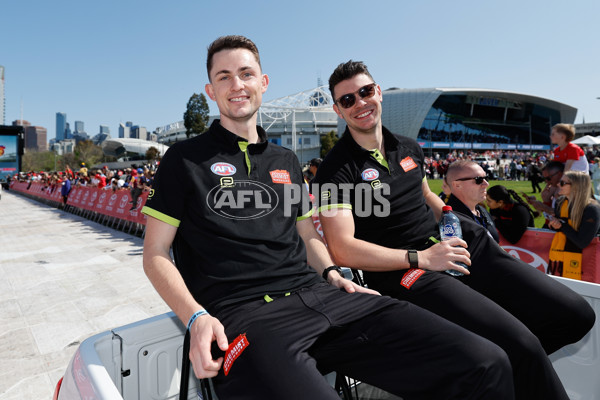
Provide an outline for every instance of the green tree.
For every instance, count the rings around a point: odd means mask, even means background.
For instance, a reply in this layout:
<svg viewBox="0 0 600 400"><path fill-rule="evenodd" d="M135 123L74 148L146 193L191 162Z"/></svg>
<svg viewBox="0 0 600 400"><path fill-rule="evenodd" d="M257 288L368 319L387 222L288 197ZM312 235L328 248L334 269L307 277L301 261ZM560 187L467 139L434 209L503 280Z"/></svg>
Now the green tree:
<svg viewBox="0 0 600 400"><path fill-rule="evenodd" d="M325 135L321 136L321 145L320 158L324 158L337 142L339 138L333 130L331 131Z"/></svg>
<svg viewBox="0 0 600 400"><path fill-rule="evenodd" d="M206 98L202 93L199 95L194 93L190 98L187 104L187 108L184 114L184 125L186 129L186 135L188 138L193 134L200 134L206 131L209 119L209 109Z"/></svg>
<svg viewBox="0 0 600 400"><path fill-rule="evenodd" d="M22 167L23 171L30 171L32 170L37 172L42 171L53 171L55 164L55 157L58 157L51 151L26 151L24 155L23 154Z"/></svg>
<svg viewBox="0 0 600 400"><path fill-rule="evenodd" d="M85 162L87 167L89 168L93 165L98 163L103 160L103 152L100 146L95 145L91 140L84 140L76 144L75 150L75 159L78 166L80 162Z"/></svg>
<svg viewBox="0 0 600 400"><path fill-rule="evenodd" d="M146 151L145 156L146 159L151 162L152 161L159 159L160 155L160 153L158 149L156 147L152 146Z"/></svg>

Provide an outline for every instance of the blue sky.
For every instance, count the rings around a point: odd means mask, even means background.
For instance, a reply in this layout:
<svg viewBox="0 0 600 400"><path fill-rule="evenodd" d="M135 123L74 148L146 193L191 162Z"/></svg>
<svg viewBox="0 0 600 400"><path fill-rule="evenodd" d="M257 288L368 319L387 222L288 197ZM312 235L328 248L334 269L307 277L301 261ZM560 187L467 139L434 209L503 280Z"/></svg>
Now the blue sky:
<svg viewBox="0 0 600 400"><path fill-rule="evenodd" d="M114 138L119 122L131 121L151 130L181 120L190 95L203 91L207 79L205 70L206 48L217 36L242 33L255 41L261 52L263 71L270 76L270 87L263 100L270 100L314 88L319 77L325 82L336 65L349 59L363 60L381 87L478 87L519 92L553 99L578 108L576 122L600 122L600 23L600 0L583 0L427 1L386 0L382 1L258 1L250 2L206 0L140 1L122 0L76 1L6 0L0 6L0 64L5 66L6 124L20 118L22 105L24 119L48 129L48 139L55 137L55 113L64 111L72 128L75 120L85 121L85 130L91 135L98 133L100 125L108 125ZM209 101L212 114L217 112L216 105Z"/></svg>

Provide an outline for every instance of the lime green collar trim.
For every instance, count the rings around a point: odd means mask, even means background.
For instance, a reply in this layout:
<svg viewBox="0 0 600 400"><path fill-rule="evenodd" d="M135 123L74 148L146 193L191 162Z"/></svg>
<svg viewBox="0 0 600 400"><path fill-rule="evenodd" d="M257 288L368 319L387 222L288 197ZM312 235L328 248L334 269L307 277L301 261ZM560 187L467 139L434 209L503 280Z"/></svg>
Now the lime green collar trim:
<svg viewBox="0 0 600 400"><path fill-rule="evenodd" d="M378 149L373 149L375 150L369 150L369 151L371 155L377 162L388 170L388 174L390 172L388 163L387 162L385 158Z"/></svg>
<svg viewBox="0 0 600 400"><path fill-rule="evenodd" d="M248 172L248 176L250 176L251 166L250 160L248 155L247 148L249 143L246 141L238 141L238 145L240 149L244 154L245 156L245 160Z"/></svg>

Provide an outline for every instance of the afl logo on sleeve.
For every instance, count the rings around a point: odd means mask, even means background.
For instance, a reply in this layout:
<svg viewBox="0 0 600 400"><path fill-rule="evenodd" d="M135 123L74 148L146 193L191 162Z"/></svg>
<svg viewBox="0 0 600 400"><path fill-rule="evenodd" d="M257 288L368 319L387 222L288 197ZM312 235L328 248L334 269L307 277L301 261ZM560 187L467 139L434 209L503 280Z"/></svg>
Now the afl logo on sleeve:
<svg viewBox="0 0 600 400"><path fill-rule="evenodd" d="M218 163L214 163L211 167L211 171L215 174L221 176L231 176L235 174L236 170L235 166L232 165L228 163L222 162L216 162Z"/></svg>
<svg viewBox="0 0 600 400"><path fill-rule="evenodd" d="M372 181L378 178L379 176L379 171L375 170L377 169L370 168L365 170L361 173L361 176L364 181Z"/></svg>

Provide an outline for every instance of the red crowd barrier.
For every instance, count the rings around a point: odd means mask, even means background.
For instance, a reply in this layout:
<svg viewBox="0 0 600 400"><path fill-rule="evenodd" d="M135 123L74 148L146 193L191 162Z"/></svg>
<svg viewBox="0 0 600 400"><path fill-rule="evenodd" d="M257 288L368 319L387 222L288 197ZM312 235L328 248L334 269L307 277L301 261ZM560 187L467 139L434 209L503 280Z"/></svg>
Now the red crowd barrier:
<svg viewBox="0 0 600 400"><path fill-rule="evenodd" d="M129 190L123 190L101 189L93 187L87 187L81 186L72 188L68 197L67 205L80 209L115 218L122 220L145 225L147 217L140 212L148 197L148 192L142 192L137 201L136 207L132 210L130 202L132 201L131 195ZM43 188L42 183L32 182L11 182L10 189L39 198L60 203L62 202L61 190L61 186Z"/></svg>
<svg viewBox="0 0 600 400"><path fill-rule="evenodd" d="M511 255L524 261L543 272L547 274L550 247L554 236L554 231L542 229L528 229L520 240L516 244L512 244L500 235L500 245ZM583 250L582 257L582 280L595 283L600 283L600 239L596 236L590 244Z"/></svg>
<svg viewBox="0 0 600 400"><path fill-rule="evenodd" d="M148 192L142 192L134 209L130 210L131 195L129 190L100 189L92 187L73 187L69 195L67 204L74 207L121 220L145 225L147 217L140 212L147 199ZM512 244L500 235L500 245L511 255L524 261L542 272L547 273L550 246L554 235L554 231L541 229L528 229L518 243ZM582 258L582 280L595 283L600 283L600 240L597 236L583 251ZM13 190L43 199L60 203L62 199L60 192L61 186L43 188L41 183L18 182L13 181L9 187ZM318 232L324 236L317 212L313 216L313 222Z"/></svg>

